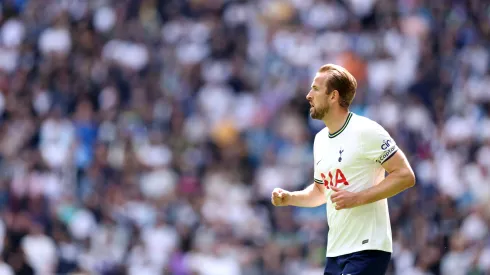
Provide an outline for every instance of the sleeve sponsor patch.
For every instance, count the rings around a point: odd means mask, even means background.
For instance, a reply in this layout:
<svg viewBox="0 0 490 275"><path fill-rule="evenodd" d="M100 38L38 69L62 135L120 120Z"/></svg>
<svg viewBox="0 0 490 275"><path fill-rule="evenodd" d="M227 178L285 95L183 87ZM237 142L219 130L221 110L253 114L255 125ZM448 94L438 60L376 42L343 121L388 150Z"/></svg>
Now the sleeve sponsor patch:
<svg viewBox="0 0 490 275"><path fill-rule="evenodd" d="M395 143L392 139L384 139L380 147L381 151L381 155L376 159L376 162L381 164L388 160L389 158L395 154L398 149Z"/></svg>
<svg viewBox="0 0 490 275"><path fill-rule="evenodd" d="M362 137L361 139L363 143L363 155L370 160L377 163L381 164L394 154L398 149L395 141L383 127L378 124L373 124L372 127L364 128L361 133Z"/></svg>

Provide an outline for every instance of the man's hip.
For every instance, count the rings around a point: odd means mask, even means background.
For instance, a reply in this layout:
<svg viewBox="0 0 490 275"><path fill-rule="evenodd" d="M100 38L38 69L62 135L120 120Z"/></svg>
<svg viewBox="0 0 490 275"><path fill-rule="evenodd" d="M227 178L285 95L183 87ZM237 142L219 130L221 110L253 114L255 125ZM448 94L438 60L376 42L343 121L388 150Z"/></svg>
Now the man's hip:
<svg viewBox="0 0 490 275"><path fill-rule="evenodd" d="M391 257L391 253L379 250L366 250L352 253L335 257L327 257L324 275L383 275L386 273Z"/></svg>

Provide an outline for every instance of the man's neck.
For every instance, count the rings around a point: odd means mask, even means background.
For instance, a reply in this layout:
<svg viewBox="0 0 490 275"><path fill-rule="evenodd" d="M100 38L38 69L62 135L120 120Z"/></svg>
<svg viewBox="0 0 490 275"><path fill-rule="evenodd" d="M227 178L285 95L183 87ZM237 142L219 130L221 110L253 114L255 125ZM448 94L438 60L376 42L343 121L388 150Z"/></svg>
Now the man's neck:
<svg viewBox="0 0 490 275"><path fill-rule="evenodd" d="M341 129L345 122L349 114L349 110L347 109L339 109L332 112L328 116L323 119L323 121L328 129L330 134L332 134L336 132Z"/></svg>

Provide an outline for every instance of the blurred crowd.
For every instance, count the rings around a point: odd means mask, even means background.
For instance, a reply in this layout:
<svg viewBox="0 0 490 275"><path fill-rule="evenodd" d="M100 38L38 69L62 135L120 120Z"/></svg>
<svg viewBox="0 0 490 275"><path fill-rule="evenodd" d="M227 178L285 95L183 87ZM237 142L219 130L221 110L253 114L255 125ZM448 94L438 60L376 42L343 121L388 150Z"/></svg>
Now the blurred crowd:
<svg viewBox="0 0 490 275"><path fill-rule="evenodd" d="M370 117L384 126L406 153L417 175L417 186L389 200L394 242L394 251L388 275L490 275L490 4L483 0L17 0L1 0L0 9L0 275L20 274L311 275L323 274L327 229L325 207L304 209L291 207L273 208L269 197L274 186L297 191L313 181L312 140L324 123L309 119L306 95L316 70L326 62L342 65L353 73L359 85L352 112Z"/></svg>

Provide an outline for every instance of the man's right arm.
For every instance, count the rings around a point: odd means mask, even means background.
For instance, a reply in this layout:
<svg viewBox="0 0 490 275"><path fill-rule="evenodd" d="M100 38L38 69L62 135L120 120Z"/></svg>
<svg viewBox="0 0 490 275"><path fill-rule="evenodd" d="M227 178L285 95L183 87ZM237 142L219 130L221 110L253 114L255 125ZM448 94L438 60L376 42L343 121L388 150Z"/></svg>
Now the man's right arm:
<svg viewBox="0 0 490 275"><path fill-rule="evenodd" d="M326 203L327 201L324 192L325 192L323 184L313 183L303 190L299 191L290 192L290 199L288 204L292 206L305 207L317 207Z"/></svg>
<svg viewBox="0 0 490 275"><path fill-rule="evenodd" d="M325 190L323 182L321 179L321 175L318 169L318 163L319 161L317 153L319 150L318 146L320 146L319 141L321 139L320 134L317 134L314 139L313 148L314 182L303 190L299 191L291 192L291 197L289 205L301 207L316 207L325 204L327 201L325 195Z"/></svg>
<svg viewBox="0 0 490 275"><path fill-rule="evenodd" d="M314 182L303 190L299 191L290 192L279 188L274 189L271 199L273 205L278 206L286 206L309 207L317 207L326 203L325 189L323 183L321 179L321 175L317 167L318 163L317 157L315 153L317 150L317 135L315 138L313 147L314 161Z"/></svg>

